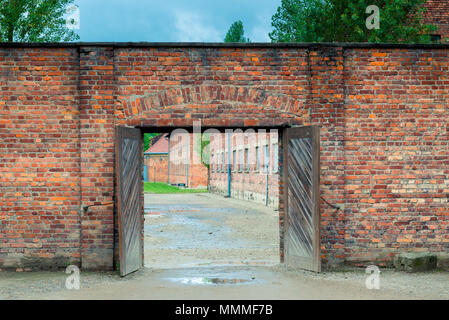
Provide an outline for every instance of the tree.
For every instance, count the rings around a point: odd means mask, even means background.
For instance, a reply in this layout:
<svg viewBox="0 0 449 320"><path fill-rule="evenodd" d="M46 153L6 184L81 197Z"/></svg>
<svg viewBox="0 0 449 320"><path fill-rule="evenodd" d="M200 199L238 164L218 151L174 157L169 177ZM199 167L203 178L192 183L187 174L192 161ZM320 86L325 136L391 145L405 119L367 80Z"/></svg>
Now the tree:
<svg viewBox="0 0 449 320"><path fill-rule="evenodd" d="M282 0L281 6L277 10L272 19L273 30L269 35L273 42L383 42L426 43L430 42L430 32L437 30L435 26L427 25L423 23L424 4L427 0L299 0ZM380 25L378 29L367 29L366 22L370 14L366 13L367 7L374 4L379 8Z"/></svg>
<svg viewBox="0 0 449 320"><path fill-rule="evenodd" d="M224 42L233 42L246 43L251 42L249 38L244 37L244 30L242 21L238 21L234 22L229 29L225 37Z"/></svg>
<svg viewBox="0 0 449 320"><path fill-rule="evenodd" d="M208 133L203 133L199 135L194 135L194 145L196 146L194 151L199 155L201 163L206 167L209 169L210 163L210 134Z"/></svg>
<svg viewBox="0 0 449 320"><path fill-rule="evenodd" d="M146 151L150 146L151 140L161 134L157 133L145 133L144 136L144 151Z"/></svg>
<svg viewBox="0 0 449 320"><path fill-rule="evenodd" d="M72 41L80 38L74 31L67 28L66 21L64 17L68 6L74 2L74 0L0 0L0 41L17 42L49 42Z"/></svg>

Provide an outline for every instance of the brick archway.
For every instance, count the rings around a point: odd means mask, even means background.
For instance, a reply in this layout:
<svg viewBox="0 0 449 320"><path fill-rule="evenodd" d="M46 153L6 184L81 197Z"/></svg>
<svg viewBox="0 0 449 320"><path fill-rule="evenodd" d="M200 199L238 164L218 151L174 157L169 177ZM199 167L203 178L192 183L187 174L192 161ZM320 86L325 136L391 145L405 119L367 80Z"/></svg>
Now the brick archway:
<svg viewBox="0 0 449 320"><path fill-rule="evenodd" d="M302 101L298 101L287 95L246 86L198 85L200 86L188 86L156 92L141 96L137 96L121 100L116 112L117 118L116 125L172 127L181 126L193 126L193 121L200 120L207 126L280 126L286 124L302 124L309 119L308 112L305 108Z"/></svg>

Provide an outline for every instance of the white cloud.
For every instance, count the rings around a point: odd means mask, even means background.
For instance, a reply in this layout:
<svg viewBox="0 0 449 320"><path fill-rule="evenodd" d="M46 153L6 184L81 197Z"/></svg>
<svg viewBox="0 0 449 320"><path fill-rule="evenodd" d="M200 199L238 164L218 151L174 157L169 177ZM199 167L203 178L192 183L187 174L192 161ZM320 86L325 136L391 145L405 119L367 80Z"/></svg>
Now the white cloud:
<svg viewBox="0 0 449 320"><path fill-rule="evenodd" d="M175 25L177 33L177 41L186 42L222 42L223 40L219 31L213 27L212 22L205 21L203 17L197 13L193 12L183 11L185 12L175 12Z"/></svg>
<svg viewBox="0 0 449 320"><path fill-rule="evenodd" d="M249 37L252 42L271 42L271 40L269 37L268 33L272 31L268 28L259 26L255 26L257 27L253 27L247 35L247 37Z"/></svg>
<svg viewBox="0 0 449 320"><path fill-rule="evenodd" d="M247 37L249 37L252 42L271 42L271 38L270 40L268 33L272 31L271 22L271 17L268 13L263 15L258 15L256 20L256 24L246 33L245 31Z"/></svg>

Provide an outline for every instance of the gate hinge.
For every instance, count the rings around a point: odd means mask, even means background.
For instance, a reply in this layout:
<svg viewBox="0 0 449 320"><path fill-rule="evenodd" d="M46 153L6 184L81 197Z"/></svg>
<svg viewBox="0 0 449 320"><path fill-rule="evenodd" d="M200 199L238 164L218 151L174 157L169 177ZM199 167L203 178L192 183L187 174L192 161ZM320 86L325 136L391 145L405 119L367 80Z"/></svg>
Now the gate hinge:
<svg viewBox="0 0 449 320"><path fill-rule="evenodd" d="M88 212L91 207L104 206L112 205L115 203L113 202L109 202L107 203L97 203L90 205L86 206L82 206L82 211L83 209L84 213L88 213Z"/></svg>

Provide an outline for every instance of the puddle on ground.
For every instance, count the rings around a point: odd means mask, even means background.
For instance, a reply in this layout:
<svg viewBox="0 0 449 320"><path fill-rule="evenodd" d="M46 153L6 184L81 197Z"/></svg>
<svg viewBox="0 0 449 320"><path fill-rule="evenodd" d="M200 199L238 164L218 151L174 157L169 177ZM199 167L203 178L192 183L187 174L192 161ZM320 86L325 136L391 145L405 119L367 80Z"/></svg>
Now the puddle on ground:
<svg viewBox="0 0 449 320"><path fill-rule="evenodd" d="M194 210L181 210L172 208L158 215L147 214L144 218L150 218L152 222L144 224L144 230L146 236L164 239L164 243L158 243L157 249L209 249L266 248L266 246L257 241L251 241L246 239L233 237L233 229L224 225L223 221L224 217L222 214L212 215L200 215ZM162 212L162 206L152 211ZM155 218L160 216L167 218L161 221ZM201 208L201 210L206 209L214 210L218 208ZM209 222L213 219L214 223ZM150 207L145 208L150 210Z"/></svg>
<svg viewBox="0 0 449 320"><path fill-rule="evenodd" d="M183 284L190 285L234 285L250 283L254 283L257 279L238 279L218 278L196 277L183 277L179 278L166 278L166 280Z"/></svg>
<svg viewBox="0 0 449 320"><path fill-rule="evenodd" d="M238 266L272 266L278 264L276 263L270 263L266 261L245 261L241 260L235 261L229 261L213 260L215 261L208 262L204 262L185 264L179 266L180 268L197 267L205 267L210 266L217 267Z"/></svg>
<svg viewBox="0 0 449 320"><path fill-rule="evenodd" d="M187 285L252 285L264 282L265 277L261 276L259 269L243 269L236 267L223 266L221 267L201 267L171 270L167 270L161 278L170 282ZM257 273L259 276L255 277Z"/></svg>
<svg viewBox="0 0 449 320"><path fill-rule="evenodd" d="M145 206L144 211L145 214L150 215L154 214L158 215L162 214L179 213L199 213L203 212L212 213L224 213L241 214L242 209L233 208L227 207L215 207L205 206L198 204L181 204L177 205L169 204L164 204L158 205ZM251 213L257 213L253 210L245 210L246 214Z"/></svg>

